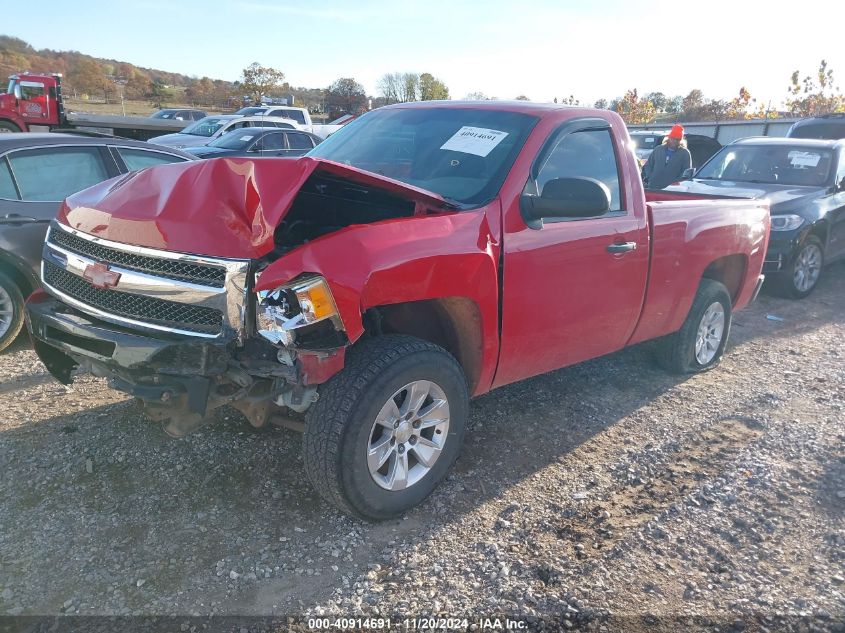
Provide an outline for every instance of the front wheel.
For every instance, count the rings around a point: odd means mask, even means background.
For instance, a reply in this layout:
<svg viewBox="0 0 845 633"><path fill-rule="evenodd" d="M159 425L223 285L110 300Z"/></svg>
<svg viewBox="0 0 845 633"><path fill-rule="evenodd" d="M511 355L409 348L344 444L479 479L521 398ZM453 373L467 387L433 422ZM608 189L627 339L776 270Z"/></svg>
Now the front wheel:
<svg viewBox="0 0 845 633"><path fill-rule="evenodd" d="M802 299L807 297L815 288L820 278L824 261L823 243L816 235L810 235L802 243L795 257L791 270L787 272L777 274L773 279L776 291L783 296L794 299Z"/></svg>
<svg viewBox="0 0 845 633"><path fill-rule="evenodd" d="M0 133L14 133L21 132L21 129L15 124L11 122L5 121L0 121Z"/></svg>
<svg viewBox="0 0 845 633"><path fill-rule="evenodd" d="M687 374L705 371L717 365L722 356L728 340L732 318L732 301L726 287L721 282L703 278L686 320L679 331L658 341L658 361L667 371L677 374Z"/></svg>
<svg viewBox="0 0 845 633"><path fill-rule="evenodd" d="M465 376L455 359L441 347L410 336L387 335L362 342L348 351L345 368L320 388L320 397L307 412L303 444L305 470L315 488L324 498L345 512L368 520L382 520L396 517L425 499L443 478L458 456L463 440L468 414L468 394Z"/></svg>

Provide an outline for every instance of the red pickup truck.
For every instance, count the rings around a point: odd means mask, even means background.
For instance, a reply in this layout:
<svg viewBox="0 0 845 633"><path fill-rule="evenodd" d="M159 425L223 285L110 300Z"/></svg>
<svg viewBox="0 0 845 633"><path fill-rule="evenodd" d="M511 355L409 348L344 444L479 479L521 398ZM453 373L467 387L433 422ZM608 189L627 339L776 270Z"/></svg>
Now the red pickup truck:
<svg viewBox="0 0 845 633"><path fill-rule="evenodd" d="M372 520L395 516L426 498L457 458L466 428L470 398L500 386L660 337L659 358L671 371L687 373L712 368L725 350L733 311L747 305L758 291L769 232L768 203L655 192L645 196L624 122L613 112L538 104L445 102L391 106L364 115L300 159L221 159L152 168L97 185L66 200L43 248L43 290L28 300L28 323L38 354L55 377L67 383L74 368L109 378L113 386L141 399L151 417L164 420L167 432L180 436L207 420L215 407L231 403L258 427L283 410L304 413L304 463L317 491L343 510Z"/></svg>

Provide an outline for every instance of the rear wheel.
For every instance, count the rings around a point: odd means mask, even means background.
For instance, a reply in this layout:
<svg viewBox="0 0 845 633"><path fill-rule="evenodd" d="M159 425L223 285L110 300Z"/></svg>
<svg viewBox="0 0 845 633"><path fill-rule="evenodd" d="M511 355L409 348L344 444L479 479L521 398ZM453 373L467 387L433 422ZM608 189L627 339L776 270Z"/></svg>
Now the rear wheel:
<svg viewBox="0 0 845 633"><path fill-rule="evenodd" d="M823 242L815 235L810 235L804 241L800 247L790 271L779 274L773 278L774 285L779 294L791 299L802 299L808 296L815 288L820 278L824 261Z"/></svg>
<svg viewBox="0 0 845 633"><path fill-rule="evenodd" d="M5 121L0 121L0 133L10 133L21 132L21 129L15 124L11 122Z"/></svg>
<svg viewBox="0 0 845 633"><path fill-rule="evenodd" d="M0 272L0 351L9 346L14 340L22 329L24 322L24 299L20 289L15 282Z"/></svg>
<svg viewBox="0 0 845 633"><path fill-rule="evenodd" d="M456 360L439 346L409 336L389 335L365 341L349 351L345 368L320 388L320 397L307 412L303 442L304 459L307 473L316 490L327 500L349 514L372 520L382 520L397 516L424 500L443 478L458 456L463 439L468 413L468 395L465 377Z"/></svg>
<svg viewBox="0 0 845 633"><path fill-rule="evenodd" d="M687 374L705 371L717 365L723 354L729 335L732 317L732 305L731 298L725 286L717 281L703 278L687 318L679 331L658 341L658 361L666 370L676 374Z"/></svg>

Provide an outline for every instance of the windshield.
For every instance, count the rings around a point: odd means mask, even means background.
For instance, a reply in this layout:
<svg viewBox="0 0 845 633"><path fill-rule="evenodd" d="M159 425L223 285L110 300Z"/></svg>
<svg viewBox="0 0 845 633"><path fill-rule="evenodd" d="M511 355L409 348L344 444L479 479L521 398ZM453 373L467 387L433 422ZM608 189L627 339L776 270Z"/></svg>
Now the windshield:
<svg viewBox="0 0 845 633"><path fill-rule="evenodd" d="M10 77L7 89L6 94L14 94L15 87L16 83L16 79Z"/></svg>
<svg viewBox="0 0 845 633"><path fill-rule="evenodd" d="M222 136L207 144L207 146L233 150L240 150L244 149L254 140L259 136L259 134L242 129L237 129L223 134Z"/></svg>
<svg viewBox="0 0 845 633"><path fill-rule="evenodd" d="M835 122L807 124L794 127L788 135L792 138L817 139L829 139L833 140L843 138L845 138L845 121Z"/></svg>
<svg viewBox="0 0 845 633"><path fill-rule="evenodd" d="M252 115L258 113L262 113L268 108L264 107L244 107L235 112L235 114L242 115Z"/></svg>
<svg viewBox="0 0 845 633"><path fill-rule="evenodd" d="M170 119L176 115L177 111L173 110L160 110L151 115L151 118Z"/></svg>
<svg viewBox="0 0 845 633"><path fill-rule="evenodd" d="M525 140L537 121L536 117L519 113L467 108L399 108L373 111L346 125L315 148L307 155L327 159L386 176L436 193L463 206L478 206L491 200L498 192Z"/></svg>
<svg viewBox="0 0 845 633"><path fill-rule="evenodd" d="M726 146L705 164L694 178L703 179L804 186L820 186L826 184L831 168L833 155L831 150L822 148L791 145L747 145L743 146Z"/></svg>
<svg viewBox="0 0 845 633"><path fill-rule="evenodd" d="M217 117L206 117L184 128L180 133L206 137L210 137L220 129L224 125L230 120Z"/></svg>

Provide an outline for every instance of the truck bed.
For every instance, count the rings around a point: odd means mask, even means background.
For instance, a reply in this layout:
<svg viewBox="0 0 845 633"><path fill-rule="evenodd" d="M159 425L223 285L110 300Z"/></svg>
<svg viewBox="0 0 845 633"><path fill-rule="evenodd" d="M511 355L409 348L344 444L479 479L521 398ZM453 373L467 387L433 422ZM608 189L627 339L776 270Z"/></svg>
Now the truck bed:
<svg viewBox="0 0 845 633"><path fill-rule="evenodd" d="M74 128L132 138L139 140L147 140L159 135L178 132L185 128L192 121L183 121L163 119L155 119L148 117L138 117L70 112L66 116L67 123Z"/></svg>
<svg viewBox="0 0 845 633"><path fill-rule="evenodd" d="M761 268L768 240L769 204L764 201L660 191L646 193L650 228L651 269L642 315L629 344L641 342L679 329L689 311L694 296L688 289L696 287L700 278L706 277L708 267L723 266L736 271L734 283L728 284L736 311L744 306L752 299L756 279L745 274L745 270ZM716 254L735 253L716 259Z"/></svg>

